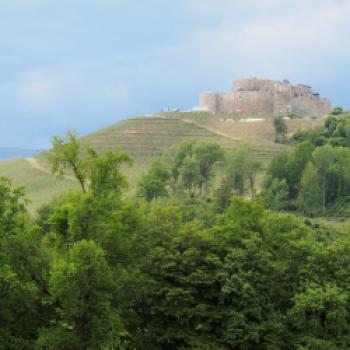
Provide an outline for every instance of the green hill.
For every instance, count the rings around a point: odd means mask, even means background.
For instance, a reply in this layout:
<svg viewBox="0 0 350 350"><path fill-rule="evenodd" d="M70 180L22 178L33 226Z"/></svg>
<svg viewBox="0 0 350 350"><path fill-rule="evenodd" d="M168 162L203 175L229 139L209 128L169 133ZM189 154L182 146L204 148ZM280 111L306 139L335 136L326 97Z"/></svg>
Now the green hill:
<svg viewBox="0 0 350 350"><path fill-rule="evenodd" d="M212 115L196 113L167 113L159 116L130 118L116 123L85 136L81 139L90 141L98 150L108 147L122 146L134 159L134 166L130 169L126 169L131 184L135 184L141 173L150 162L158 157L167 149L173 145L179 144L186 140L193 139L215 141L226 149L231 149L244 142L249 142L254 145L257 155L265 162L271 161L272 157L288 146L274 144L274 132L272 122L269 118L258 122L245 122L237 120L226 121L221 115ZM60 181L50 174L49 167L40 156L36 158L22 158L0 161L0 176L7 176L12 178L16 185L25 185L28 195L32 202L29 209L34 210L54 196L66 190L77 186L76 182L68 177ZM295 131L306 127L315 126L316 121L298 120L288 120L288 126Z"/></svg>
<svg viewBox="0 0 350 350"><path fill-rule="evenodd" d="M71 179L67 178L60 180L50 174L49 170L47 170L35 164L37 163L30 161L34 158L18 158L14 159L0 161L0 176L6 176L12 179L15 185L25 185L27 196L31 201L29 207L31 211L36 209L45 203L51 198L71 188L77 187L77 183Z"/></svg>

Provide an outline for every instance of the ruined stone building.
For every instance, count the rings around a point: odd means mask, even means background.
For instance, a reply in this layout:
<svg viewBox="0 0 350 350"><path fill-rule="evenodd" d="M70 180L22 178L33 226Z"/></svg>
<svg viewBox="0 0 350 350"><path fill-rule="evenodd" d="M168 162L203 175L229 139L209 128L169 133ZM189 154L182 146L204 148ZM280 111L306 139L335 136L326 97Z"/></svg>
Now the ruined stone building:
<svg viewBox="0 0 350 350"><path fill-rule="evenodd" d="M319 94L312 91L311 87L301 84L297 85L293 85L287 80L280 81L264 80L253 78L246 78L233 82L233 91L221 93L203 93L200 95L199 110L215 113L226 113L249 114L264 115L283 116L296 115L306 117L319 117L325 115L330 111L331 105L329 100L325 98L321 98Z"/></svg>

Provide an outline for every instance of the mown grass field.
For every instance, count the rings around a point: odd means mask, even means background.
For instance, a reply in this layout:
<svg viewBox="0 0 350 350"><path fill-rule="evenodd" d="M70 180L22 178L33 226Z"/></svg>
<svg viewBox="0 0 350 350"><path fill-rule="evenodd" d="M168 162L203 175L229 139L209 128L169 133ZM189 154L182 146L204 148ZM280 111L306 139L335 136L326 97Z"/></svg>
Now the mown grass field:
<svg viewBox="0 0 350 350"><path fill-rule="evenodd" d="M274 131L272 122L270 117L266 117L263 121L255 122L244 122L237 118L227 118L221 115L212 115L205 113L167 113L149 117L130 118L116 123L83 137L82 140L89 142L98 149L121 147L131 155L134 161L133 167L124 169L133 188L142 173L151 161L161 156L163 152L170 147L191 139L204 140L218 142L224 149L232 149L243 143L251 143L258 157L266 164L277 154L289 146L274 143ZM0 176L7 176L13 179L14 184L25 186L31 203L29 209L33 211L52 198L70 188L77 187L77 183L69 178L60 180L50 174L49 166L41 157L37 157L34 163L25 158L0 161ZM320 125L324 121L295 119L287 121L289 132L292 133L298 130Z"/></svg>

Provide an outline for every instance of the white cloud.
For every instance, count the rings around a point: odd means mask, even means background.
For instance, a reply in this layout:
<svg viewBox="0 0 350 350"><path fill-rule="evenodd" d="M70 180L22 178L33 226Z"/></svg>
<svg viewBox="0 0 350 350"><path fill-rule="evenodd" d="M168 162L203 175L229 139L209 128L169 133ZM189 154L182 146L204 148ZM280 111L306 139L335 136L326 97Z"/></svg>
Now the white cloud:
<svg viewBox="0 0 350 350"><path fill-rule="evenodd" d="M284 11L277 15L265 12L260 16L249 17L242 23L224 21L224 25L219 25L213 28L200 28L192 38L190 46L196 51L200 64L210 69L239 75L240 72L255 74L263 74L268 77L283 78L282 74L301 75L300 72L317 71L318 75L324 74L324 79L331 70L330 62L350 54L350 49L347 42L350 35L350 28L348 22L350 15L350 1L332 4L327 1L320 1L318 5L311 1L295 1L293 5L288 1L284 3ZM264 2L250 0L247 4L251 5L255 3L258 9ZM228 1L220 0L219 4L226 5L231 11L233 7ZM278 1L269 0L267 6L277 6ZM207 6L213 2L207 0L203 6L208 10ZM243 4L239 1L236 6Z"/></svg>

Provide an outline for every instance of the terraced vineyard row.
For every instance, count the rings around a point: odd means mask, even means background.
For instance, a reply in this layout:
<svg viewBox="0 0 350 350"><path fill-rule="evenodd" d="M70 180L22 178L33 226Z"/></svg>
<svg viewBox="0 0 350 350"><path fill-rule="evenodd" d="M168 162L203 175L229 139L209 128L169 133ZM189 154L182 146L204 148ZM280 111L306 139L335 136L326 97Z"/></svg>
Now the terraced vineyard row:
<svg viewBox="0 0 350 350"><path fill-rule="evenodd" d="M193 124L186 123L178 119L166 119L158 117L149 117L147 118L137 118L129 119L100 130L92 134L85 137L90 142L99 149L121 145L134 159L137 164L146 164L152 159L158 158L164 151L173 145L178 144L188 139L211 140L224 145L226 140L221 136Z"/></svg>

